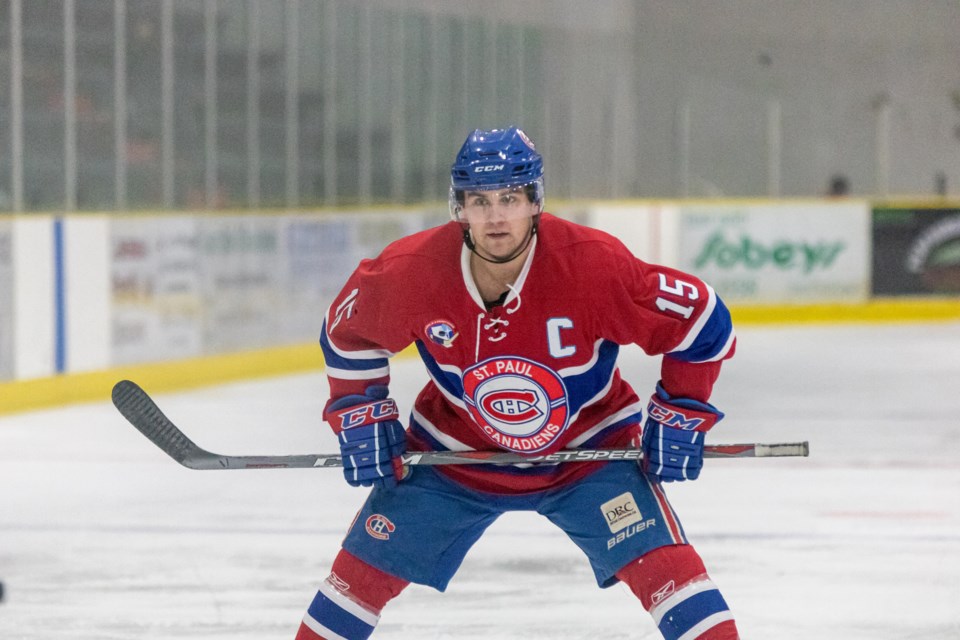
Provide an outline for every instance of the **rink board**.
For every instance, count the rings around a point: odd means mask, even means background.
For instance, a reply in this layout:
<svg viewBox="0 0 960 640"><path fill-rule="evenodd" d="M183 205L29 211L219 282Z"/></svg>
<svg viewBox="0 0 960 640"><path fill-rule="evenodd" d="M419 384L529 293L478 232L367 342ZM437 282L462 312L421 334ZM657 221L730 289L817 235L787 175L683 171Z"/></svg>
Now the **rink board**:
<svg viewBox="0 0 960 640"><path fill-rule="evenodd" d="M107 397L112 383L121 377L149 378L165 389L178 389L244 378L322 367L317 340L325 309L355 265L396 238L444 222L445 212L432 208L335 211L43 215L13 216L0 225L0 413ZM925 272L912 267L918 254L950 257L960 209L942 208L932 212L906 207L875 209L868 201L770 201L562 203L557 209L561 216L614 233L639 257L696 274L712 285L731 308L736 324L851 322L945 321L960 319L960 295L950 289L956 268L942 259ZM883 253L873 252L873 243L883 241ZM895 286L899 295L876 295Z"/></svg>

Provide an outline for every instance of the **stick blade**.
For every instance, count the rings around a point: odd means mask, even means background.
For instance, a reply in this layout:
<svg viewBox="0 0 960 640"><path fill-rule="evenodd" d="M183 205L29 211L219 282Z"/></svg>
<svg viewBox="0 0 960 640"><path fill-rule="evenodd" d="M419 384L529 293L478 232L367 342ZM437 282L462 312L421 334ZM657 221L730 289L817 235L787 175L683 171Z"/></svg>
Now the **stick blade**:
<svg viewBox="0 0 960 640"><path fill-rule="evenodd" d="M190 468L208 468L204 463L204 459L216 457L198 446L183 434L163 413L144 390L134 382L127 380L121 380L113 386L112 399L114 405L125 418L148 439L180 464Z"/></svg>

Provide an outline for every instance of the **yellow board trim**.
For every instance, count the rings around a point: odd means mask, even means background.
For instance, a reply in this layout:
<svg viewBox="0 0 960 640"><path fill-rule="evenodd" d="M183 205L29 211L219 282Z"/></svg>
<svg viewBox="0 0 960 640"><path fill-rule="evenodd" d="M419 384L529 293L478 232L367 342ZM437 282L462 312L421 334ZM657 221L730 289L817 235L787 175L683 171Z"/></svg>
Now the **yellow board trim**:
<svg viewBox="0 0 960 640"><path fill-rule="evenodd" d="M0 383L0 415L78 402L110 400L113 384L122 379L132 379L151 392L173 391L200 387L218 383L291 373L322 368L323 360L319 345L312 343L251 351L121 367L98 371L77 373L19 381Z"/></svg>
<svg viewBox="0 0 960 640"><path fill-rule="evenodd" d="M152 393L175 391L208 386L221 383L309 371L320 371L323 366L322 352L316 342L158 363L142 364L97 371L10 382L0 382L0 415L10 414L82 402L109 400L113 384L122 379L132 379ZM780 305L732 306L731 311L735 326L754 325L873 323L960 321L960 298L944 299L911 299L899 298L855 304ZM416 354L415 347L410 347L397 356L410 358Z"/></svg>
<svg viewBox="0 0 960 640"><path fill-rule="evenodd" d="M894 299L879 299L865 303L849 304L835 303L827 304L732 306L731 313L735 326L778 324L818 324L877 323L960 321L960 298L950 298L936 299L898 298Z"/></svg>
<svg viewBox="0 0 960 640"><path fill-rule="evenodd" d="M10 414L76 403L109 401L114 384L123 379L132 379L151 393L177 391L229 382L321 370L324 364L319 343L305 343L281 347L155 363L141 364L96 371L0 383L0 415ZM396 356L403 358L411 357L416 354L416 348L412 346Z"/></svg>

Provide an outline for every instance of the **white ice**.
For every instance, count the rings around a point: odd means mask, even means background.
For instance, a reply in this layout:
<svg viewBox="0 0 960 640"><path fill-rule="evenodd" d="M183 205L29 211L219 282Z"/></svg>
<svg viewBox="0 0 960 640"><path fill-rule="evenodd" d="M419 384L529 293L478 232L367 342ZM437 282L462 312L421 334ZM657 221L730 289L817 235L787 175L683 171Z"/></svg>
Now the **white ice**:
<svg viewBox="0 0 960 640"><path fill-rule="evenodd" d="M670 486L668 494L736 616L745 639L960 639L960 323L922 324L741 329L737 357L726 365L713 399L729 416L711 435L711 442L811 441L811 458L711 460L698 482ZM178 466L130 426L105 402L0 418L0 578L6 585L6 601L0 605L0 638L93 640L174 639L290 640L366 491L347 487L337 470L192 471ZM508 514L496 522L471 552L446 594L413 585L385 610L375 639L614 639L659 637L647 614L622 587L599 590L580 551L548 523L528 514ZM307 374L154 396L168 415L200 445L223 454L335 453L337 445L319 418L327 387L321 374ZM417 361L395 362L393 392L404 410L425 378ZM656 381L656 361L626 349L620 367L643 395Z"/></svg>

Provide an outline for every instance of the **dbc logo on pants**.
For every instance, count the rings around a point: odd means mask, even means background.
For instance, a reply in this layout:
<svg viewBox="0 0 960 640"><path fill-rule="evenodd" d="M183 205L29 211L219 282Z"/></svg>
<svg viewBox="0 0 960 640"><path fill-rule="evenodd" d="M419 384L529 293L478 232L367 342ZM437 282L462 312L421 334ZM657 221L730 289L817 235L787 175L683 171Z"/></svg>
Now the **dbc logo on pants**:
<svg viewBox="0 0 960 640"><path fill-rule="evenodd" d="M637 508L635 498L630 492L626 492L601 505L601 509L611 533L616 533L631 524L642 520L642 515Z"/></svg>

